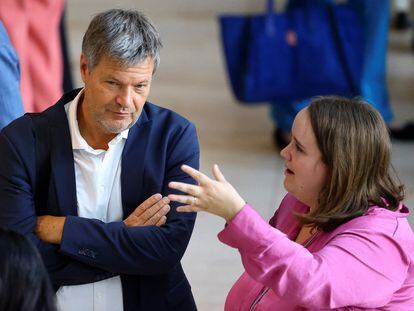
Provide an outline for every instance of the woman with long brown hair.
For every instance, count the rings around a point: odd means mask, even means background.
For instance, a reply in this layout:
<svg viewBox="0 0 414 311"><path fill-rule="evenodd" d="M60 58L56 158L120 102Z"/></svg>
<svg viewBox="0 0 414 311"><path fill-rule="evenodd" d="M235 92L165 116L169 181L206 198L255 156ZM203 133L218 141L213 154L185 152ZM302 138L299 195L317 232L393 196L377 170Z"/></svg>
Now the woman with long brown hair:
<svg viewBox="0 0 414 311"><path fill-rule="evenodd" d="M186 204L177 209L181 211L206 211L224 218L228 224L219 234L219 239L224 243L239 250L246 271L235 283L227 298L225 310L414 310L414 235L407 220L408 209L403 203L403 187L393 173L391 162L391 144L385 123L377 111L361 100L336 97L322 97L313 99L310 106L300 111L296 117L292 129L292 140L281 153L286 165L284 185L288 192L269 224L249 205L225 179L216 164L213 168L214 180L187 166L181 168L198 182L197 186L173 182L169 184L171 188L183 191L186 195L170 195L169 199Z"/></svg>

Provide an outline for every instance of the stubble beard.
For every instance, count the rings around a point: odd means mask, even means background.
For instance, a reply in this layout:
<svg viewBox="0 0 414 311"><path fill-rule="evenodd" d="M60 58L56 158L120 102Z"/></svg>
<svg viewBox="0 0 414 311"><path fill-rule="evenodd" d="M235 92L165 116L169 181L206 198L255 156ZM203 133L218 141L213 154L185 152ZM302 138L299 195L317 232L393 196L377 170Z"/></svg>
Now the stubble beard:
<svg viewBox="0 0 414 311"><path fill-rule="evenodd" d="M135 114L131 114L131 116L129 120L127 120L131 122L127 123L127 121L110 121L106 120L104 116L99 114L94 114L94 117L97 122L103 130L109 133L114 134L118 134L132 127L136 122L138 118L139 117Z"/></svg>

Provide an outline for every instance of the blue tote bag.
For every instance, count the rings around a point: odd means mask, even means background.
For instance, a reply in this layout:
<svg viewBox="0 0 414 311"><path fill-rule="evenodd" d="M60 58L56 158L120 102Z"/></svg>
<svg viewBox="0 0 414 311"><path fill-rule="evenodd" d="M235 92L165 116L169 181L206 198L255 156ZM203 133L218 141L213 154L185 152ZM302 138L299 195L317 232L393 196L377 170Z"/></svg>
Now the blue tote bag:
<svg viewBox="0 0 414 311"><path fill-rule="evenodd" d="M352 7L346 4L336 5L325 5L313 0L303 0L299 2L303 5L278 14L273 11L273 0L268 0L266 12L261 15L224 15L219 17L223 49L230 83L235 96L241 103L252 104L273 101L286 101L301 100L314 96L332 94L346 96L354 96L359 94L358 86L361 75L363 60L363 40L359 17ZM288 40L288 34L294 35L293 40Z"/></svg>

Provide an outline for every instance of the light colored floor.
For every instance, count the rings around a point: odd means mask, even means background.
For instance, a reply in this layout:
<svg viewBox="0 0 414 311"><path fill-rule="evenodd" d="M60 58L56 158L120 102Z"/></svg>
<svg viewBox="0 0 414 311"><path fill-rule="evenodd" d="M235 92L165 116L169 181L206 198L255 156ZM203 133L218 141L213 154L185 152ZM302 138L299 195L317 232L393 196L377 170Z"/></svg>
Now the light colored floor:
<svg viewBox="0 0 414 311"><path fill-rule="evenodd" d="M283 163L272 145L271 138L272 124L267 115L267 107L263 106L255 108L244 107L236 103L232 97L228 87L221 54L216 16L221 12L235 12L258 11L262 2L247 0L172 0L168 1L154 0L129 1L89 0L69 0L67 20L73 66L76 76L82 36L92 15L102 10L114 7L136 8L145 12L159 28L165 45L161 57L161 66L154 81L150 99L154 103L171 108L192 120L197 125L201 146L201 169L208 173L213 163L218 163L227 177L245 198L267 219L271 216L284 193L282 182ZM199 214L193 236L183 261L184 267L191 284L199 310L222 310L227 292L243 269L237 252L221 244L215 237L224 225L223 221L210 215ZM389 81L391 97L397 124L414 117L414 54L409 49L409 33L392 32L390 38L389 69ZM396 169L407 188L407 205L414 207L414 143L395 143L393 149L393 161Z"/></svg>

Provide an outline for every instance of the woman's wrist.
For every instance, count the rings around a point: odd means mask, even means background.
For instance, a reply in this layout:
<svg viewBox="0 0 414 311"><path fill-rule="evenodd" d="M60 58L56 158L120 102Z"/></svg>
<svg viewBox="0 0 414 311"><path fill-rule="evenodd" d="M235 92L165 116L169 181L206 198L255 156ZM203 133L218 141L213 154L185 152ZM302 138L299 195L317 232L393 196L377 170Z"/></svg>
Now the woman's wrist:
<svg viewBox="0 0 414 311"><path fill-rule="evenodd" d="M232 203L232 208L229 208L227 211L226 215L223 216L227 223L230 223L233 219L243 208L246 204L246 203L241 197L238 201L233 204Z"/></svg>

